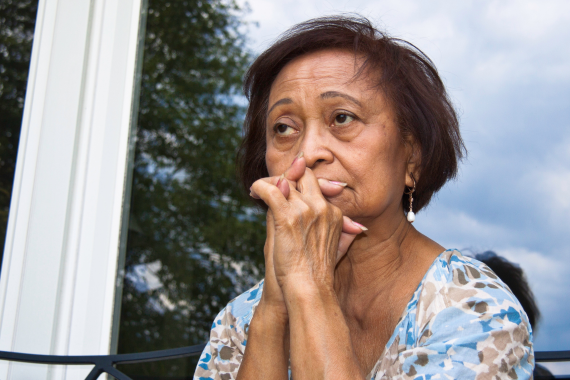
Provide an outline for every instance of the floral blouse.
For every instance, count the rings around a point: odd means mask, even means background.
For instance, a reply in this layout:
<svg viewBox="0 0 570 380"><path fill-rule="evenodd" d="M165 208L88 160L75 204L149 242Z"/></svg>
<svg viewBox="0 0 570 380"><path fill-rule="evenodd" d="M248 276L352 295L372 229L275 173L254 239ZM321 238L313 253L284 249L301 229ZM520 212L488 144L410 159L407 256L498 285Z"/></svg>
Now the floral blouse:
<svg viewBox="0 0 570 380"><path fill-rule="evenodd" d="M534 366L534 357L531 327L523 308L507 286L484 264L476 260L463 256L457 250L447 250L438 256L428 270L408 304L384 350L367 379L531 379ZM216 317L212 326L210 339L201 356L193 380L216 379L235 379L246 348L248 327L263 290L263 281L229 303Z"/></svg>

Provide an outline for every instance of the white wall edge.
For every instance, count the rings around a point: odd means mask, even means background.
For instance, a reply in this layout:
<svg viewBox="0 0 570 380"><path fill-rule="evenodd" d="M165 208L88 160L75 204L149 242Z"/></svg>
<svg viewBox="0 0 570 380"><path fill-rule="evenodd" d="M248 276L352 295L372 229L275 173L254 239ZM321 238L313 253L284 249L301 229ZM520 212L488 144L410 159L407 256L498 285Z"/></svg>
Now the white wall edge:
<svg viewBox="0 0 570 380"><path fill-rule="evenodd" d="M23 266L25 255L13 255L14 250L24 248L19 246L26 237L21 235L27 231L16 230L16 225L27 225L31 204L29 197L35 171L39 136L33 136L31 121L34 100L37 95L44 96L45 90L45 73L47 67L39 65L40 54L45 56L45 60L49 61L50 50L45 48L51 44L52 37L51 30L44 30L51 26L49 22L53 20L55 11L53 3L49 8L45 0L39 0L26 92L24 109L18 149L18 157L16 165L10 207L0 284L0 295L1 299L0 310L0 347L11 347L14 332L12 328L17 312L18 294L9 293L7 288L17 286L23 279ZM43 107L38 103L34 115L41 118ZM7 362L0 361L1 369ZM24 165L27 170L24 174ZM48 19L47 26L45 20ZM20 236L16 236L18 231Z"/></svg>
<svg viewBox="0 0 570 380"><path fill-rule="evenodd" d="M141 12L141 0L40 0L33 45L2 271L0 278L0 350L31 353L69 355L110 354L120 239L128 165L129 150ZM0 361L0 379L68 379L85 377L88 368L31 365Z"/></svg>

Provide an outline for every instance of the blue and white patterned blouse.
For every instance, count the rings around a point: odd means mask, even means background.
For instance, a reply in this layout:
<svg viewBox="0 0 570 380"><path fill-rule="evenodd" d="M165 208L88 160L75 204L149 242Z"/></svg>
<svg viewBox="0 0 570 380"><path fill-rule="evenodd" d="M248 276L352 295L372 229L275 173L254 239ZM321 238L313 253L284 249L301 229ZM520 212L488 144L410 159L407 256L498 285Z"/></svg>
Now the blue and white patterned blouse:
<svg viewBox="0 0 570 380"><path fill-rule="evenodd" d="M367 379L520 379L531 379L534 367L534 358L531 327L523 308L507 286L484 263L462 256L457 250L447 250L438 256L428 270L408 304L384 350ZM235 380L247 343L247 330L263 290L263 281L230 302L216 317L212 327L210 339L201 356L194 376L195 380L210 379Z"/></svg>

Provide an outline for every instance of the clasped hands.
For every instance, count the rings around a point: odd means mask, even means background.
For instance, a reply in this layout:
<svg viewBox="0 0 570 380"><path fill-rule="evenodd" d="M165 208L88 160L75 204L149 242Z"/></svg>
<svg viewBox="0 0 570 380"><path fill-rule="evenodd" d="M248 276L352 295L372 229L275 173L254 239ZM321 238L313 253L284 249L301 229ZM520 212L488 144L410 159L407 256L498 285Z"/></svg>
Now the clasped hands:
<svg viewBox="0 0 570 380"><path fill-rule="evenodd" d="M346 253L356 236L367 229L343 215L340 209L329 202L324 198L339 195L345 188L346 184L317 178L311 169L307 167L302 153L300 153L286 172L279 177L269 177L258 180L251 187L251 196L264 201L269 209L267 213L267 236L264 250L266 270L264 290L260 304L277 307L286 315L286 299L288 293L295 294L322 288L333 289L335 266Z"/></svg>

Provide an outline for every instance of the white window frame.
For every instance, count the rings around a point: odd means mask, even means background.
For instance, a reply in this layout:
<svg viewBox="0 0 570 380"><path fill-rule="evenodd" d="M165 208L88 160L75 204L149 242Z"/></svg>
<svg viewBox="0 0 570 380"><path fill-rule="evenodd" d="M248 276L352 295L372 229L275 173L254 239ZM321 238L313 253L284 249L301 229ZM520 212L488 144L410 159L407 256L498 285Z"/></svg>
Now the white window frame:
<svg viewBox="0 0 570 380"><path fill-rule="evenodd" d="M122 219L128 200L129 153L134 145L132 128L138 97L135 90L138 48L141 35L143 0L40 0L37 17L7 232L0 284L0 350L18 352L57 355L82 355L109 354L112 350L112 332L117 290L122 282L122 276L118 275ZM0 360L0 379L83 379L90 369L5 362Z"/></svg>

